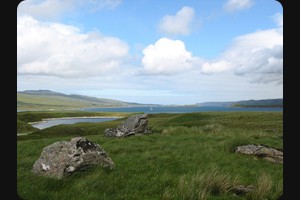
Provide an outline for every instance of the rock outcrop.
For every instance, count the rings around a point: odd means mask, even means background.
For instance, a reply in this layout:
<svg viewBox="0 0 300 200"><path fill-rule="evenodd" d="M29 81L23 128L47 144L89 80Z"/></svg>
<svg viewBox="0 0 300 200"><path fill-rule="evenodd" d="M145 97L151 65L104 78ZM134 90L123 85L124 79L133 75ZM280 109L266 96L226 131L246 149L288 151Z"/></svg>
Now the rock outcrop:
<svg viewBox="0 0 300 200"><path fill-rule="evenodd" d="M33 164L32 172L41 175L59 178L69 175L77 171L82 171L93 165L100 165L104 167L114 168L114 163L105 151L99 145L92 142L83 137L77 137L70 140L72 141L59 141L52 144L44 148L38 160Z"/></svg>
<svg viewBox="0 0 300 200"><path fill-rule="evenodd" d="M148 129L148 115L146 114L137 114L139 115L134 115L128 118L116 128L109 128L104 131L104 132L106 136L115 137L124 137L132 135L141 134L147 134L152 132Z"/></svg>
<svg viewBox="0 0 300 200"><path fill-rule="evenodd" d="M255 155L256 156L267 160L276 163L283 163L283 152L267 146L265 145L260 145L248 144L250 145L239 146L235 148L235 153L239 153L251 155Z"/></svg>

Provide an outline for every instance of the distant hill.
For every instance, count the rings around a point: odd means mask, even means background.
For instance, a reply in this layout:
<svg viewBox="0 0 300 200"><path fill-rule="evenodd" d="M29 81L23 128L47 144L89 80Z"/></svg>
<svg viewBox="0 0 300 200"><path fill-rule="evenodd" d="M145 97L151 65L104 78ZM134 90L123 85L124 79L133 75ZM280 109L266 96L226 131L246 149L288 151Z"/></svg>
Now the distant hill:
<svg viewBox="0 0 300 200"><path fill-rule="evenodd" d="M139 106L160 106L156 104L143 104L131 102L125 102L118 100L102 98L98 98L89 96L73 94L69 95L48 90L28 90L24 91L17 91L17 110L65 110L95 107L116 107ZM250 100L233 101L221 102L211 102L197 103L196 106L211 106L234 107L283 107L283 98L277 99ZM190 106L195 106L194 104Z"/></svg>
<svg viewBox="0 0 300 200"><path fill-rule="evenodd" d="M272 99L254 100L245 100L237 101L219 102L210 102L198 103L195 105L200 106L213 106L232 107L283 107L283 99L281 98L277 99Z"/></svg>
<svg viewBox="0 0 300 200"><path fill-rule="evenodd" d="M252 100L238 101L233 104L232 105L232 106L237 107L283 107L283 100L282 98L280 99L272 99L256 100Z"/></svg>
<svg viewBox="0 0 300 200"><path fill-rule="evenodd" d="M146 104L133 103L131 102L125 102L113 99L99 98L81 95L71 94L69 95L48 90L28 90L24 91L17 91L17 110L48 110L57 109L61 110L66 109L66 110L71 109L76 109L90 107L113 107L134 106L141 106Z"/></svg>

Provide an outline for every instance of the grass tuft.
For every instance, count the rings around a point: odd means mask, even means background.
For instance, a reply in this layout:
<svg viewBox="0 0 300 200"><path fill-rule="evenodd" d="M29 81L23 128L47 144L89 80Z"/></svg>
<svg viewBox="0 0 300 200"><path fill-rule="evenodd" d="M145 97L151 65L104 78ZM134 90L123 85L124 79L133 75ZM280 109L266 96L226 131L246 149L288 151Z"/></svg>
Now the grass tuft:
<svg viewBox="0 0 300 200"><path fill-rule="evenodd" d="M195 175L191 177L184 175L179 178L179 180L177 188L178 192L178 196L183 199L187 199L204 200L210 195L219 195L226 194L233 186L237 185L237 178L232 178L230 174L220 172L218 169L214 168L213 170L205 171L201 171L199 172Z"/></svg>
<svg viewBox="0 0 300 200"><path fill-rule="evenodd" d="M269 174L265 172L263 172L259 174L257 178L257 184L254 190L247 196L249 200L255 200L268 199L266 198L272 194L272 192L273 182Z"/></svg>

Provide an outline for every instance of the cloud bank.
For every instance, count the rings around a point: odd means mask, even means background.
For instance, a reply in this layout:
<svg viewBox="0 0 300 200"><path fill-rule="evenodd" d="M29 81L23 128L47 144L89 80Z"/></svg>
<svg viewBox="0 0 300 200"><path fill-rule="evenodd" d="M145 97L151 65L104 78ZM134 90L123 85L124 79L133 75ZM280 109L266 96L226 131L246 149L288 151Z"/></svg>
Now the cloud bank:
<svg viewBox="0 0 300 200"><path fill-rule="evenodd" d="M283 35L282 28L277 28L279 29L274 29L258 31L250 34L245 35L235 38L232 45L219 58L212 61L207 61L203 64L202 71L205 74L222 73L220 72L232 71L235 75L242 76L246 76L251 78L251 82L261 83L265 83L272 82L282 83L283 73Z"/></svg>
<svg viewBox="0 0 300 200"><path fill-rule="evenodd" d="M193 56L191 52L186 49L183 41L179 40L174 40L166 38L162 38L146 47L143 51L142 65L144 74L151 75L171 75L188 73L192 72L202 74L203 76L224 73L230 73L234 75L247 78L249 82L256 83L268 83L273 82L278 84L282 84L283 78L283 30L280 26L282 21L282 15L276 14L275 21L279 27L274 29L261 30L234 38L232 44L218 57L212 60L206 60L200 57Z"/></svg>
<svg viewBox="0 0 300 200"><path fill-rule="evenodd" d="M97 32L85 33L80 33L79 29L75 27L56 23L48 23L40 22L29 16L18 17L17 28L17 72L20 74L30 74L55 76L69 78L73 78L95 76L101 76L108 72L117 71L125 58L127 56L129 47L126 43L115 37L110 37L104 36Z"/></svg>

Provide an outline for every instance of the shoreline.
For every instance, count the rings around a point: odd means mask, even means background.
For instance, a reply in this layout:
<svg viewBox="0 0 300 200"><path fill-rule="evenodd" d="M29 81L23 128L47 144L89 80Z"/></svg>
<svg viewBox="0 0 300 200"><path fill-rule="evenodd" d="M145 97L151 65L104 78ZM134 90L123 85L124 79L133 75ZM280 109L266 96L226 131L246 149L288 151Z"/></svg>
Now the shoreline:
<svg viewBox="0 0 300 200"><path fill-rule="evenodd" d="M114 116L84 116L82 117L64 117L50 118L46 118L41 121L29 122L27 123L32 125L33 124L35 124L42 123L53 120L60 119L73 119L88 118L112 118L117 119L122 118L124 117Z"/></svg>

